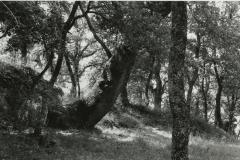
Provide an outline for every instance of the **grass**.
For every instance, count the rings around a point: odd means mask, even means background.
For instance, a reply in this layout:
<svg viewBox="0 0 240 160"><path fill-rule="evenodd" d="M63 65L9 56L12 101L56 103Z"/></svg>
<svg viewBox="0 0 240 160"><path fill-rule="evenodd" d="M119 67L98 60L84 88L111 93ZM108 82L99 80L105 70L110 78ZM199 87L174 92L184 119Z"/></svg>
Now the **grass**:
<svg viewBox="0 0 240 160"><path fill-rule="evenodd" d="M7 160L171 160L171 132L165 128L157 125L152 126L141 124L136 128L129 127L131 128L115 127L105 127L103 124L98 126L98 132L96 131L92 132L72 130L67 131L51 130L50 136L56 143L56 145L49 147L45 147L39 146L36 140L24 134L11 134L1 131L0 132L0 160ZM227 141L216 137L206 139L199 136L190 136L189 154L190 160L240 160L240 143L236 141L234 142ZM138 123L142 122L134 119Z"/></svg>

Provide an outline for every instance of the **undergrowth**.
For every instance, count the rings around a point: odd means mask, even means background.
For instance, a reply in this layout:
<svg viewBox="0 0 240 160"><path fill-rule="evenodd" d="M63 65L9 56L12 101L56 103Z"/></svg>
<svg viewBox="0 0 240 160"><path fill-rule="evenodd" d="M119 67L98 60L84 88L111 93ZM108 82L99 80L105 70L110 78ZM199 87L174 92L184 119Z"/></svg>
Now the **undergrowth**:
<svg viewBox="0 0 240 160"><path fill-rule="evenodd" d="M68 130L64 131L53 129L46 129L45 134L48 139L45 145L41 145L37 139L25 133L19 133L6 130L0 130L0 159L5 160L64 160L150 160L157 160L161 159L166 160L171 160L171 130L167 127L170 123L162 120L157 121L157 114L151 122L149 117L141 116L139 113L126 111L126 112L120 114L116 113L110 113L97 125L97 129L91 131L81 130ZM199 131L199 135L191 135L189 143L189 154L190 160L240 160L240 146L238 141L231 142L217 136L210 137L202 136ZM214 128L206 128L211 130L209 133L213 134ZM163 125L160 123L166 123ZM201 123L202 126L205 123ZM112 125L107 125L109 123Z"/></svg>

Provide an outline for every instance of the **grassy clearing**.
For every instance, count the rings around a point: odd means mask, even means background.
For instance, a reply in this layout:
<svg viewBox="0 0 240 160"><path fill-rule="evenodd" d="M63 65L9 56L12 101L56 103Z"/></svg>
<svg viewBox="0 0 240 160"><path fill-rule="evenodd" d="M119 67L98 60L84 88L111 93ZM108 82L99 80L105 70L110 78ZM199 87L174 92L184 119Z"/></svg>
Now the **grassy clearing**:
<svg viewBox="0 0 240 160"><path fill-rule="evenodd" d="M119 124L128 123L122 126L128 127L126 128L121 127L117 128L113 126L107 127L100 124L98 127L98 132L96 131L91 132L82 130L82 131L73 130L69 131L50 130L50 138L55 141L55 145L48 147L39 146L37 141L35 139L31 138L25 134L11 134L1 131L0 132L0 159L3 160L170 160L171 150L171 131L161 125L152 125L154 126L145 125L141 119L135 119L131 122L129 115L121 114L124 116L129 118L118 118ZM198 136L191 136L190 139L189 154L191 160L240 160L240 142L231 142L227 140L214 137L210 138L209 137L205 138ZM114 117L110 116L106 120L114 120ZM133 127L133 124L137 124L137 127Z"/></svg>
<svg viewBox="0 0 240 160"><path fill-rule="evenodd" d="M170 160L170 152L171 136L170 132L147 126L140 129L128 129L118 128L108 129L100 127L98 128L102 130L102 133L97 133L95 132L91 133L84 131L56 132L52 137L56 142L56 146L48 148L44 147L39 147L34 139L30 138L25 135L17 135L1 134L0 139L0 159L33 160L83 160L150 160L157 160L161 159L166 160ZM191 137L190 142L190 160L240 160L240 145L236 143L224 142L217 140L206 140L199 137Z"/></svg>

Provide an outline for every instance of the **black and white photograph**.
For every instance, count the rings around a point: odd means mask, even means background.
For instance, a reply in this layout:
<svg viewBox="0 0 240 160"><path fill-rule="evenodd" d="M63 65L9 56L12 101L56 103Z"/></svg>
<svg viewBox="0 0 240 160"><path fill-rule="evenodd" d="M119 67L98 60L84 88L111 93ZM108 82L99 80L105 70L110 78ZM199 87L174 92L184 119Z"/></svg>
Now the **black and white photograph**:
<svg viewBox="0 0 240 160"><path fill-rule="evenodd" d="M240 160L240 1L103 1L4 1L0 0L0 160Z"/></svg>

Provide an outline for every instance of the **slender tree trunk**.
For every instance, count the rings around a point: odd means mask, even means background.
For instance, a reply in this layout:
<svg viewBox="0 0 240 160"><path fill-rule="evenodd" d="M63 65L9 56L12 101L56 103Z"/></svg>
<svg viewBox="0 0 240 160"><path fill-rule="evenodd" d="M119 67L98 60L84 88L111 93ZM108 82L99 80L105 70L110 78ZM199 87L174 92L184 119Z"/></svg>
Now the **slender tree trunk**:
<svg viewBox="0 0 240 160"><path fill-rule="evenodd" d="M219 128L223 128L223 124L221 116L221 98L223 87L222 81L223 83L223 77L219 75L216 64L214 64L214 68L216 76L218 87L216 97L215 115L215 125L219 127Z"/></svg>
<svg viewBox="0 0 240 160"><path fill-rule="evenodd" d="M237 98L234 93L233 93L231 97L231 102L229 108L229 118L228 116L229 120L229 125L227 130L230 134L234 135L234 125L233 127L234 123L234 113L235 111Z"/></svg>
<svg viewBox="0 0 240 160"><path fill-rule="evenodd" d="M124 106L125 107L129 107L131 105L128 98L127 86L127 82L128 83L131 72L131 69L132 67L127 71L125 80L123 86L121 93L121 97L122 103Z"/></svg>
<svg viewBox="0 0 240 160"><path fill-rule="evenodd" d="M215 125L221 128L223 127L223 123L221 117L221 98L222 90L223 88L221 84L220 85L219 83L218 88L216 96L216 100L215 115Z"/></svg>
<svg viewBox="0 0 240 160"><path fill-rule="evenodd" d="M145 92L146 102L146 106L148 106L150 101L149 99L149 95L148 91L149 93L150 84L152 77L152 75L153 73L151 69L150 72L148 76L145 88Z"/></svg>
<svg viewBox="0 0 240 160"><path fill-rule="evenodd" d="M152 60L150 64L150 69L148 70L150 70L147 80L145 90L145 95L147 102L146 101L146 106L150 105L149 104L149 100L150 102L149 98L149 94L148 94L150 86L150 83L152 79L153 73L153 67L155 59L155 57L152 53L151 56L152 54Z"/></svg>
<svg viewBox="0 0 240 160"><path fill-rule="evenodd" d="M81 90L80 83L79 76L77 75L76 79L77 78L76 82L77 80L77 97L80 98L81 94ZM78 74L78 72L76 73Z"/></svg>
<svg viewBox="0 0 240 160"><path fill-rule="evenodd" d="M209 80L206 80L208 79L203 77L201 83L201 92L203 100L204 112L204 118L207 123L208 121L208 97L207 99L208 95L209 85ZM205 76L206 67L205 69L206 65L204 61L203 68L203 73Z"/></svg>
<svg viewBox="0 0 240 160"><path fill-rule="evenodd" d="M34 135L38 136L41 135L42 129L45 127L47 118L48 110L48 108L46 104L47 99L45 98L41 98L41 110L38 120L38 124L35 126L34 131Z"/></svg>
<svg viewBox="0 0 240 160"><path fill-rule="evenodd" d="M195 117L199 117L200 110L199 105L199 97L197 97L196 101L195 114L194 112Z"/></svg>
<svg viewBox="0 0 240 160"><path fill-rule="evenodd" d="M71 93L73 97L76 97L77 93L77 91L76 88L77 90L76 77L75 79L76 75L74 75L71 65L70 59L69 59L68 55L64 54L66 55L64 55L66 63L69 73L71 79L72 85Z"/></svg>
<svg viewBox="0 0 240 160"><path fill-rule="evenodd" d="M171 160L188 160L188 146L190 130L189 129L190 123L189 125L190 115L190 109L188 105L186 105L184 89L184 68L187 37L187 13L186 2L171 2L172 18L172 26L171 37L172 43L171 50L169 56L169 70L168 74L169 86L169 100L172 114L173 118L172 143L172 151Z"/></svg>
<svg viewBox="0 0 240 160"><path fill-rule="evenodd" d="M62 36L60 44L59 52L57 61L54 71L50 80L50 84L53 85L54 85L54 84L57 80L57 78L60 72L62 64L63 59L65 52L65 48L66 50L65 45L66 37L66 33L62 33Z"/></svg>
<svg viewBox="0 0 240 160"><path fill-rule="evenodd" d="M21 56L22 60L22 65L25 66L26 66L27 62L27 44L25 39L23 37L21 47L20 49L22 57Z"/></svg>
<svg viewBox="0 0 240 160"><path fill-rule="evenodd" d="M192 99L192 91L196 81L198 78L198 66L194 66L194 70L192 74L192 76L193 77L189 78L188 86L189 86L187 94L187 102L186 102L189 107L190 107ZM199 33L198 32L196 33L197 37L197 43L195 51L195 58L198 59L199 59L199 56L201 44L201 37Z"/></svg>
<svg viewBox="0 0 240 160"><path fill-rule="evenodd" d="M205 78L202 78L201 90L203 99L204 113L204 118L207 123L208 121L208 110L207 95L207 90L203 88L205 88L204 85Z"/></svg>
<svg viewBox="0 0 240 160"><path fill-rule="evenodd" d="M156 82L156 88L154 90L154 109L158 112L162 111L161 110L162 94L163 96L164 91L164 87L162 83L162 81L160 77L160 75L161 65L159 60L158 57L156 57L155 60L154 68L153 71L154 69L154 74ZM155 55L157 56L157 54Z"/></svg>
<svg viewBox="0 0 240 160"><path fill-rule="evenodd" d="M49 68L51 66L54 56L53 50L52 52L51 50L49 57L48 56L48 61L45 67L40 74L35 77L34 76L32 87L34 89L36 85L37 85L39 81L43 76Z"/></svg>
<svg viewBox="0 0 240 160"><path fill-rule="evenodd" d="M72 90L75 90L76 94L72 96L76 97L80 97L80 90L81 92L80 82L79 77L80 79L79 72L79 61L80 61L79 57L74 58L76 59L72 59L73 63L73 67L74 71L73 78L75 81L76 85L74 85L76 86L72 85ZM73 89L74 87L76 88L74 89Z"/></svg>
<svg viewBox="0 0 240 160"><path fill-rule="evenodd" d="M64 24L63 28L62 29L61 35L61 39L60 43L58 56L57 63L51 78L50 80L50 84L53 86L56 81L61 69L63 59L65 55L66 49L66 40L68 31L72 28L73 25L76 20L75 17L74 17L78 7L80 4L81 3L77 1L75 2L74 3L71 12L67 20ZM83 14L86 14L84 11Z"/></svg>

